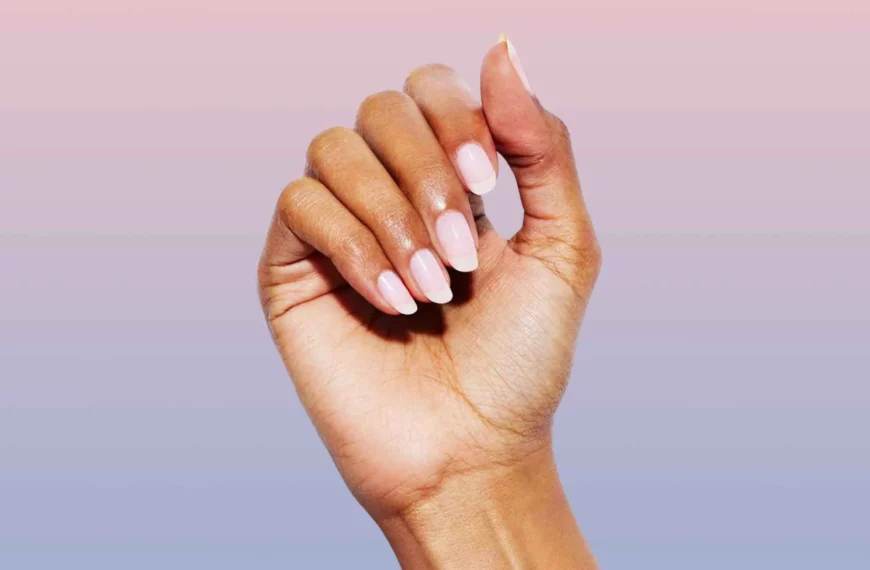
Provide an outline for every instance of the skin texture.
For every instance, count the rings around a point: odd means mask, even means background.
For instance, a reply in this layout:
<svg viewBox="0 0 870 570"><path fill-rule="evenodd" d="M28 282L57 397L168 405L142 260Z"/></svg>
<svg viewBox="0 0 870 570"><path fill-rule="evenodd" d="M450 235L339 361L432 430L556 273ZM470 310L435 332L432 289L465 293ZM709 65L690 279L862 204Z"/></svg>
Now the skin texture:
<svg viewBox="0 0 870 570"><path fill-rule="evenodd" d="M412 71L402 92L382 92L361 103L355 129L333 128L316 137L309 148L306 176L291 183L280 196L259 269L260 297L273 337L303 403L352 493L383 529L404 568L590 568L594 566L562 492L551 453L551 420L567 382L578 329L600 266L600 253L581 194L566 128L527 90L504 42L499 42L483 58L479 101L450 68L434 64ZM487 221L479 197L469 194L455 165L456 150L469 141L479 144L497 169L496 152L504 155L517 180L525 212L522 230L508 240L497 234ZM445 211L460 212L471 225L480 265L469 273L454 272L435 229L437 216ZM423 247L435 251L454 296L448 304L430 303L410 270L410 258ZM417 302L418 312L402 317L379 292L376 279L383 270L395 270Z"/></svg>

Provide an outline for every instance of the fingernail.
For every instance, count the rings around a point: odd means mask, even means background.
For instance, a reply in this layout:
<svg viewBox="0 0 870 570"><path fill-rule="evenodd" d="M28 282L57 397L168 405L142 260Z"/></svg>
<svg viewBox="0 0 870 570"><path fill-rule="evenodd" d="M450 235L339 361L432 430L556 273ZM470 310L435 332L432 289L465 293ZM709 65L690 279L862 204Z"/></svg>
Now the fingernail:
<svg viewBox="0 0 870 570"><path fill-rule="evenodd" d="M513 45L505 34L501 34L499 41L506 44L510 61L515 69L524 86L529 93L534 94L531 88L527 77L524 71L518 55Z"/></svg>
<svg viewBox="0 0 870 570"><path fill-rule="evenodd" d="M478 268L478 257L472 233L465 216L457 211L445 211L436 219L436 233L441 244L446 252L449 263L455 270L463 272L470 272Z"/></svg>
<svg viewBox="0 0 870 570"><path fill-rule="evenodd" d="M488 156L483 148L475 143L466 143L459 148L456 154L456 164L466 186L474 194L481 195L491 191L496 185L496 174Z"/></svg>
<svg viewBox="0 0 870 570"><path fill-rule="evenodd" d="M377 282L378 288L385 300L397 310L400 314L409 315L417 312L417 306L409 292L397 274L392 271L384 271L379 276Z"/></svg>
<svg viewBox="0 0 870 570"><path fill-rule="evenodd" d="M449 286L438 261L432 251L428 249L423 249L416 252L412 257L410 263L411 272L421 289L428 299L436 303L448 303L452 298L452 292Z"/></svg>

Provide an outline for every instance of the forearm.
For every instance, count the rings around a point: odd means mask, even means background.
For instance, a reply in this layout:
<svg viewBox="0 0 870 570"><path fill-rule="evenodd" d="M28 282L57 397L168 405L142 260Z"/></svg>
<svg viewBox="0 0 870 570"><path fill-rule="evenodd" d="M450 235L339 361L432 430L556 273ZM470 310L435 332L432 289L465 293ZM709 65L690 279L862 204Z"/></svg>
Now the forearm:
<svg viewBox="0 0 870 570"><path fill-rule="evenodd" d="M550 448L518 465L459 475L447 480L438 491L418 503L406 513L379 522L397 556L402 567L408 569L434 568L441 569L565 569L590 570L597 567L576 523L560 483Z"/></svg>

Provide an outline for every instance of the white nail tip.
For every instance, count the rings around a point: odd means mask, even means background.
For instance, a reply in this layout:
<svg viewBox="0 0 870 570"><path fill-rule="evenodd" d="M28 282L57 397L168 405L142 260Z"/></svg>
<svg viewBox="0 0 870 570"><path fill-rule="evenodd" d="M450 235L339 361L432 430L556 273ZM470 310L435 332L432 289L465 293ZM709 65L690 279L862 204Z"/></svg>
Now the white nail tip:
<svg viewBox="0 0 870 570"><path fill-rule="evenodd" d="M445 304L451 301L453 297L452 291L448 288L439 291L433 292L427 292L425 293L428 299L434 303Z"/></svg>
<svg viewBox="0 0 870 570"><path fill-rule="evenodd" d="M399 305L395 307L398 312L404 315L411 315L417 312L417 305L413 301L406 304Z"/></svg>
<svg viewBox="0 0 870 570"><path fill-rule="evenodd" d="M478 265L478 259L476 255L468 255L464 256L453 256L448 259L452 268L460 272L471 272L477 269Z"/></svg>
<svg viewBox="0 0 870 570"><path fill-rule="evenodd" d="M496 178L497 177L493 176L485 181L472 183L467 183L468 189L473 193L477 195L482 195L487 193L494 189L496 184Z"/></svg>

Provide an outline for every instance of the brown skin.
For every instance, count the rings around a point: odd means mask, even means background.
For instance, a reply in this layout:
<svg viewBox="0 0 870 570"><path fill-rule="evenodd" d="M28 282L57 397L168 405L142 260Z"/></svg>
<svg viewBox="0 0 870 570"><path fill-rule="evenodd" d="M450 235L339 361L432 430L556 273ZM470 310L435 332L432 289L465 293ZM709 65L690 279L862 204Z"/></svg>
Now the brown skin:
<svg viewBox="0 0 870 570"><path fill-rule="evenodd" d="M360 107L356 130L331 129L316 137L309 148L307 176L290 184L281 196L259 269L260 296L273 336L302 401L352 493L380 525L405 568L591 568L595 567L566 502L552 458L551 421L567 382L577 332L600 266L600 253L581 195L566 128L525 90L502 42L486 53L481 72L481 108L449 67L429 66L413 71L403 93L387 92L371 96ZM508 241L497 234L484 216L480 199L467 193L453 165L454 150L467 141L480 143L496 166L496 151L506 158L517 180L526 214L521 231ZM477 230L479 268L471 273L449 272L454 299L446 305L429 304L409 271L412 252L430 246L450 266L433 230L437 215L448 208L463 213ZM387 268L397 272L419 304L417 315L401 317L379 294L376 277Z"/></svg>

